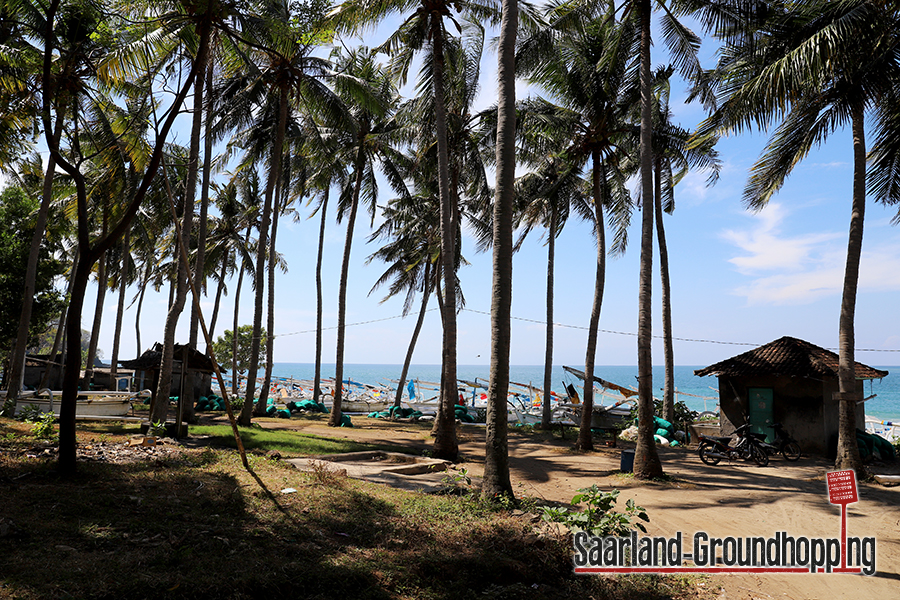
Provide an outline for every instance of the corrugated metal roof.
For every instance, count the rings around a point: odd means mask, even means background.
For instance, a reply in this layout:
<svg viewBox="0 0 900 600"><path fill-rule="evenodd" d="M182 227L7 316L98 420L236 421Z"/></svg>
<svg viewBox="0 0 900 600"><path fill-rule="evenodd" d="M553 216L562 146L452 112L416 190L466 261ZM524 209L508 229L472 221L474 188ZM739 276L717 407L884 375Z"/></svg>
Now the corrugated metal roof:
<svg viewBox="0 0 900 600"><path fill-rule="evenodd" d="M717 375L740 376L777 375L807 377L838 376L839 356L835 353L800 339L786 336L749 351L694 372L696 376ZM888 371L880 371L856 361L856 379L881 379L888 375Z"/></svg>

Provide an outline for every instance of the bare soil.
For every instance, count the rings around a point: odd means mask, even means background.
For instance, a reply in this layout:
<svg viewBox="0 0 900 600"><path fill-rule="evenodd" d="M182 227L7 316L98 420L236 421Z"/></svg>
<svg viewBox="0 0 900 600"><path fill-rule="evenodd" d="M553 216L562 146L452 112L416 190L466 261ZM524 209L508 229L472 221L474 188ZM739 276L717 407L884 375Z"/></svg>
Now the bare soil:
<svg viewBox="0 0 900 600"><path fill-rule="evenodd" d="M634 445L619 441L616 448L601 446L593 453L572 452L573 434L567 440L544 433L535 435L519 434L511 430L509 445L512 484L517 495L567 503L579 489L595 484L604 489L620 489L620 504L631 498L651 515L647 534L670 537L679 532L688 540L698 530L715 537L748 536L774 537L777 531L796 537L840 537L840 507L829 504L824 474L833 468L824 458L804 457L794 464L775 456L764 469L748 462L724 462L712 467L702 463L693 449L659 448L669 482L642 482L619 472L622 450ZM877 541L877 573L872 577L844 574L797 574L711 575L708 585L721 588L720 598L794 599L898 598L900 574L900 487L890 488L874 483L859 484L859 502L848 506L847 529L848 536L874 536ZM298 429L309 434L409 447L412 452L431 447L428 425L354 419L355 428L330 429L323 421L302 419L280 420L263 420L263 427ZM472 477L483 474L484 429L464 424L459 430L461 462L456 466L466 468ZM876 473L900 473L897 463L871 466Z"/></svg>

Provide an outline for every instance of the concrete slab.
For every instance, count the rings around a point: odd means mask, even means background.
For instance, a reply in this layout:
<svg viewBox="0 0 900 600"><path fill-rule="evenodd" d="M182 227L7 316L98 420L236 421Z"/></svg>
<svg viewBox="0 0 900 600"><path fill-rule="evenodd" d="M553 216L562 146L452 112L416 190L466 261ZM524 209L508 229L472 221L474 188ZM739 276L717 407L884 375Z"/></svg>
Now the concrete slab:
<svg viewBox="0 0 900 600"><path fill-rule="evenodd" d="M287 461L303 472L319 467L323 467L336 471L345 471L348 477L391 486L396 488L429 493L448 487L446 471L451 463L445 460L392 452L372 451L350 453L303 458L288 459Z"/></svg>

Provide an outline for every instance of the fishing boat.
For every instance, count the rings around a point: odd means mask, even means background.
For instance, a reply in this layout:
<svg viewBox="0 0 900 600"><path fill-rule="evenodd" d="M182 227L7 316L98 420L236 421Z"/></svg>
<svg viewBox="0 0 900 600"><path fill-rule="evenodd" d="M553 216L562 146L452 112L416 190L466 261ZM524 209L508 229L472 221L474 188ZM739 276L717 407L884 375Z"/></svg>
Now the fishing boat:
<svg viewBox="0 0 900 600"><path fill-rule="evenodd" d="M866 415L865 420L865 431L868 433L878 435L892 443L900 439L900 421L897 422L880 419Z"/></svg>
<svg viewBox="0 0 900 600"><path fill-rule="evenodd" d="M79 391L76 403L76 418L124 418L132 412L132 404L140 399L150 398L152 393L149 389L138 392L96 391ZM53 391L45 388L34 392L23 392L17 400L15 414L17 415L32 406L43 413L52 413L58 417L60 412L61 391Z"/></svg>
<svg viewBox="0 0 900 600"><path fill-rule="evenodd" d="M600 393L601 397L607 397L617 400L611 406L595 402L592 407L591 422L591 428L606 429L614 428L630 417L631 411L630 405L638 394L636 390L624 387L607 381L595 375L592 380L595 385L599 384L601 388ZM567 417L576 424L580 424L583 404L579 403L569 403L563 407L568 409ZM585 380L585 372L564 365L564 370L583 381ZM616 395L609 392L616 392Z"/></svg>

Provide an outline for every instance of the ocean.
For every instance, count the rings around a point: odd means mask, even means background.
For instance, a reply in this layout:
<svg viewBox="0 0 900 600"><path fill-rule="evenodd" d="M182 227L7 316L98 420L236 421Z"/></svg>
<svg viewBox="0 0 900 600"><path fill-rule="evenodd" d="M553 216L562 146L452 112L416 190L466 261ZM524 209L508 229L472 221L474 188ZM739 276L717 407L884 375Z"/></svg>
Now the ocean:
<svg viewBox="0 0 900 600"><path fill-rule="evenodd" d="M675 366L675 387L679 394L676 398L695 411L716 411L718 400L717 378L713 377L697 377L692 373L703 366ZM877 396L866 402L866 415L883 420L900 421L900 367L879 366L875 368L891 372L885 379L865 382L865 396ZM344 364L344 377L362 383L390 385L390 380L398 378L403 365L377 364ZM637 366L597 366L594 371L596 376L625 387L637 387ZM510 365L510 381L542 387L543 379L543 365ZM273 376L300 379L312 379L314 375L314 363L281 363L275 362L273 368ZM471 381L488 382L489 369L488 365L457 365L458 378ZM411 365L408 378L432 382L440 382L440 365ZM563 370L562 366L554 366L552 372L553 391L565 395L565 384L572 383L581 391L581 384L576 378ZM661 397L664 378L664 367L657 366L653 368L654 396ZM322 377L332 377L334 373L334 364L322 364ZM581 365L571 365L578 369L583 369Z"/></svg>

